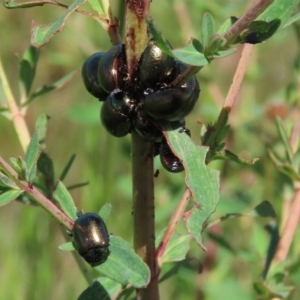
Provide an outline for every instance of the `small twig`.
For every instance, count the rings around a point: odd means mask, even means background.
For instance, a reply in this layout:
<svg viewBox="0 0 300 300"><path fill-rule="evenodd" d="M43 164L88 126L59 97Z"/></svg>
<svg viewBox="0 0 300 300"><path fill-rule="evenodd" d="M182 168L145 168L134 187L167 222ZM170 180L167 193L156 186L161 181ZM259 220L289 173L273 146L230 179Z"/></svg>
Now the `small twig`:
<svg viewBox="0 0 300 300"><path fill-rule="evenodd" d="M290 212L291 212L288 219L287 220L280 238L274 258L273 263L273 264L277 264L285 260L287 256L289 250L299 223L300 217L300 183L298 182L297 181L296 185L294 198L290 208Z"/></svg>
<svg viewBox="0 0 300 300"><path fill-rule="evenodd" d="M157 261L162 257L173 234L175 230L177 224L180 219L181 219L187 205L191 196L191 191L187 188L186 188L180 200L178 205L175 210L170 220L167 228L161 241L159 245L156 253Z"/></svg>
<svg viewBox="0 0 300 300"><path fill-rule="evenodd" d="M18 174L8 165L4 159L0 155L0 166L2 167L6 174L16 185L33 199L43 208L47 211L56 219L67 229L70 231L72 230L74 223L68 216L64 214L64 212L59 209L51 200L46 197L36 188L34 186L23 180L18 180Z"/></svg>
<svg viewBox="0 0 300 300"><path fill-rule="evenodd" d="M243 47L242 53L235 73L233 80L223 105L223 108L227 108L231 110L236 100L245 75L250 58L253 49L253 45L249 44L245 44Z"/></svg>
<svg viewBox="0 0 300 300"><path fill-rule="evenodd" d="M11 114L12 120L16 131L23 150L25 153L30 142L30 136L26 122L23 115L20 110L13 95L10 87L5 73L3 67L1 60L0 61L0 78L2 82L2 86L6 97L6 101Z"/></svg>
<svg viewBox="0 0 300 300"><path fill-rule="evenodd" d="M270 5L273 1L274 0L257 0L246 12L243 16L238 19L232 26L223 36L226 40L226 45L228 45L244 30Z"/></svg>

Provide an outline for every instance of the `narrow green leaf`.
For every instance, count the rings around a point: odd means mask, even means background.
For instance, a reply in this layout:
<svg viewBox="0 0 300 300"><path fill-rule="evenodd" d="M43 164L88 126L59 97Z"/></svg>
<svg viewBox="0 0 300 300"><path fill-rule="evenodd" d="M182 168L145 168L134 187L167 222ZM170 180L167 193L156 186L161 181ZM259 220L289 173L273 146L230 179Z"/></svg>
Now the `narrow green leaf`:
<svg viewBox="0 0 300 300"><path fill-rule="evenodd" d="M272 205L267 201L263 201L258 205L251 211L246 213L229 213L208 224L205 225L205 228L209 228L218 223L226 220L238 217L242 217L246 216L251 217L273 218L276 218L276 214Z"/></svg>
<svg viewBox="0 0 300 300"><path fill-rule="evenodd" d="M100 0L88 0L89 3L94 10L100 15L105 15L103 8L101 4L102 3L98 1Z"/></svg>
<svg viewBox="0 0 300 300"><path fill-rule="evenodd" d="M243 165L252 165L260 159L258 158L254 158L250 160L248 160L241 158L235 154L227 150L224 150L224 154L217 151L213 158L215 160L219 160L217 159L223 160L227 160Z"/></svg>
<svg viewBox="0 0 300 300"><path fill-rule="evenodd" d="M90 183L88 182L81 182L83 183L79 183L68 186L67 188L69 191L74 189L86 186Z"/></svg>
<svg viewBox="0 0 300 300"><path fill-rule="evenodd" d="M294 12L296 7L299 3L299 0L274 0L272 4L256 19L258 20L262 20L268 22L278 19L280 22L280 27L284 26L290 17L290 15Z"/></svg>
<svg viewBox="0 0 300 300"><path fill-rule="evenodd" d="M27 151L25 157L25 161L28 171L28 176L27 180L30 182L33 182L36 177L37 163L41 151L39 143L39 138L37 132L35 132L32 137Z"/></svg>
<svg viewBox="0 0 300 300"><path fill-rule="evenodd" d="M186 171L186 178L185 180L186 184L191 191L194 201L194 207L189 211L185 213L184 219L188 230L199 245L204 248L201 233L204 225L207 220L215 210L219 200L219 172L210 168L205 165L205 159L208 148L197 146L186 134L182 133L178 130L170 132L165 132L168 142L172 149L175 155L181 159Z"/></svg>
<svg viewBox="0 0 300 300"><path fill-rule="evenodd" d="M17 172L20 179L27 180L28 178L28 169L26 164L24 160L20 157L16 158L10 158L10 160L15 171Z"/></svg>
<svg viewBox="0 0 300 300"><path fill-rule="evenodd" d="M61 208L72 220L76 220L77 218L77 214L76 216L77 211L76 207L72 198L68 191L64 185L60 180L54 192L53 196L58 202Z"/></svg>
<svg viewBox="0 0 300 300"><path fill-rule="evenodd" d="M270 267L276 252L278 244L280 238L278 226L277 222L273 222L265 226L266 231L269 233L270 237L270 239L268 247L265 261L264 266L263 273L262 271L262 276L264 279L266 278Z"/></svg>
<svg viewBox="0 0 300 300"><path fill-rule="evenodd" d="M32 22L31 36L31 45L32 45L39 48L40 47L46 44L54 35L62 30L65 24L66 19L68 18L70 14L74 12L80 5L86 1L87 0L75 0L68 8L66 12L55 22L49 24L39 25L34 22Z"/></svg>
<svg viewBox="0 0 300 300"><path fill-rule="evenodd" d="M236 52L236 48L231 48L227 50L222 50L217 52L217 53L211 55L211 58L220 58L225 57L231 55Z"/></svg>
<svg viewBox="0 0 300 300"><path fill-rule="evenodd" d="M190 247L190 241L192 237L189 235L180 235L176 233L174 233L171 239L168 244L163 256L160 259L158 263L161 267L164 263L168 263L176 261L180 261L184 260L188 251ZM162 238L165 231L164 229L157 237L156 240L156 246L158 246Z"/></svg>
<svg viewBox="0 0 300 300"><path fill-rule="evenodd" d="M8 0L3 0L3 4L6 8L10 9L21 8L28 8L38 6L43 6L44 4L48 4L43 0L33 0L18 2L20 1Z"/></svg>
<svg viewBox="0 0 300 300"><path fill-rule="evenodd" d="M63 181L68 173L75 159L76 155L74 153L70 158L62 172L63 173L59 176L59 180Z"/></svg>
<svg viewBox="0 0 300 300"><path fill-rule="evenodd" d="M192 42L185 47L172 50L174 56L181 61L187 64L195 66L203 66L208 64L209 63L204 54L198 51Z"/></svg>
<svg viewBox="0 0 300 300"><path fill-rule="evenodd" d="M39 116L35 124L36 131L37 131L39 146L44 146L45 142L46 130L47 129L46 126L49 119L49 117L45 114L43 114Z"/></svg>
<svg viewBox="0 0 300 300"><path fill-rule="evenodd" d="M14 189L18 189L18 186L8 177L4 174L5 173L0 172L0 186L4 187L8 187Z"/></svg>
<svg viewBox="0 0 300 300"><path fill-rule="evenodd" d="M26 98L29 93L35 76L36 68L39 56L39 51L37 48L30 46L31 47L27 48L24 54L22 59L19 63L19 77L20 83L19 81L21 95L24 95Z"/></svg>
<svg viewBox="0 0 300 300"><path fill-rule="evenodd" d="M225 43L226 45L226 41L222 36L217 33L216 33L212 35L209 41L209 43L207 47L205 52L208 57L211 57L215 55L221 51L227 50L228 49L224 49Z"/></svg>
<svg viewBox="0 0 300 300"><path fill-rule="evenodd" d="M174 55L168 44L164 39L159 31L155 26L151 19L146 19L146 21L148 25L148 27L159 48L168 55L172 57L174 57Z"/></svg>
<svg viewBox="0 0 300 300"><path fill-rule="evenodd" d="M44 85L32 93L28 99L23 105L24 107L31 103L32 102L37 99L41 96L53 91L60 89L64 87L70 82L74 75L77 71L74 71L64 76L58 80L49 85Z"/></svg>
<svg viewBox="0 0 300 300"><path fill-rule="evenodd" d="M292 163L293 154L290 145L288 136L283 124L282 120L278 117L276 117L276 124L278 132L282 141L283 141L285 148L287 156L289 163Z"/></svg>
<svg viewBox="0 0 300 300"><path fill-rule="evenodd" d="M140 288L144 286L147 286L150 280L150 272L148 267L139 256L135 253L133 249L126 241L119 237L112 235L110 237L110 244L109 248L111 252L107 260L104 264L95 267L95 269L105 276L119 283L124 286L128 285L132 285L136 288Z"/></svg>
<svg viewBox="0 0 300 300"><path fill-rule="evenodd" d="M300 179L300 174L295 170L294 170L292 166L288 164L281 164L283 165L279 166L279 171L280 171L286 175L291 179L294 181L299 181Z"/></svg>
<svg viewBox="0 0 300 300"><path fill-rule="evenodd" d="M235 250L226 239L224 236L215 234L211 232L208 232L208 234L209 238L224 249L225 249L230 252L234 255L236 254L236 252Z"/></svg>
<svg viewBox="0 0 300 300"><path fill-rule="evenodd" d="M252 22L249 26L247 30L240 35L240 43L246 43L255 44L260 43L268 39L275 34L278 29L280 26L280 20L276 19L269 22L261 21L260 20Z"/></svg>
<svg viewBox="0 0 300 300"><path fill-rule="evenodd" d="M220 35L224 35L228 30L238 19L236 17L232 16L233 17L228 18L220 27L217 32Z"/></svg>
<svg viewBox="0 0 300 300"><path fill-rule="evenodd" d="M72 242L69 242L59 245L59 250L64 251L72 251L76 250Z"/></svg>
<svg viewBox="0 0 300 300"><path fill-rule="evenodd" d="M215 23L213 18L211 14L207 12L205 13L204 14L202 20L202 42L204 49L206 48L211 37L215 32Z"/></svg>
<svg viewBox="0 0 300 300"><path fill-rule="evenodd" d="M106 221L111 211L112 205L108 203L107 203L103 205L98 213L99 217L100 215L101 217L104 221Z"/></svg>
<svg viewBox="0 0 300 300"><path fill-rule="evenodd" d="M294 23L295 22L299 21L300 17L300 12L297 13L288 19L286 23L284 24L283 28L284 28Z"/></svg>
<svg viewBox="0 0 300 300"><path fill-rule="evenodd" d="M101 277L92 283L92 285L82 292L79 297L78 300L99 299L103 300L107 300L116 299L116 298L122 289L122 285L106 277Z"/></svg>
<svg viewBox="0 0 300 300"><path fill-rule="evenodd" d="M16 199L23 191L21 190L8 190L0 195L0 206L3 206Z"/></svg>
<svg viewBox="0 0 300 300"><path fill-rule="evenodd" d="M41 153L37 162L37 166L38 170L41 174L43 174L45 181L46 184L50 191L54 186L54 169L52 160L45 152L41 152Z"/></svg>
<svg viewBox="0 0 300 300"><path fill-rule="evenodd" d="M264 217L264 218L268 217L272 218L276 218L276 213L273 207L270 202L266 201L264 201L255 207L253 211L244 214L245 216L260 217Z"/></svg>

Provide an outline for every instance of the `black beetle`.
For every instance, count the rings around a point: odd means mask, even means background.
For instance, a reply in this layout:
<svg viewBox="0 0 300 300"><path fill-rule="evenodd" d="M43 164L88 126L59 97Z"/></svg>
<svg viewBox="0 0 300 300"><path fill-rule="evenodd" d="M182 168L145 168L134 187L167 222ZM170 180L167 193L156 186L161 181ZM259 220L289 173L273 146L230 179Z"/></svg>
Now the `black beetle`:
<svg viewBox="0 0 300 300"><path fill-rule="evenodd" d="M103 89L109 93L118 88L122 89L126 82L127 76L127 69L125 51L124 45L121 44L114 46L104 55L99 64L98 71L98 76L99 82Z"/></svg>
<svg viewBox="0 0 300 300"><path fill-rule="evenodd" d="M75 222L72 231L73 241L74 245L78 252L87 262L93 266L100 265L106 261L110 253L108 246L109 246L109 235L105 224L102 218L98 215L94 213L88 213L82 214L78 214L78 218Z"/></svg>
<svg viewBox="0 0 300 300"><path fill-rule="evenodd" d="M143 106L146 112L152 117L159 120L164 120L175 121L179 120L183 118L189 114L193 108L199 96L200 91L199 84L196 77L192 77L185 83L178 87L167 88L156 91L147 95L143 101ZM188 67L184 64L176 61L176 67L173 76L174 79Z"/></svg>
<svg viewBox="0 0 300 300"><path fill-rule="evenodd" d="M100 60L101 60L105 53L103 52L99 52L92 55L84 62L81 72L84 84L86 88L93 96L97 98L101 101L104 101L108 95L108 93L100 86L98 78L98 68Z"/></svg>
<svg viewBox="0 0 300 300"><path fill-rule="evenodd" d="M130 99L127 94L119 92L120 93L113 93L107 97L106 101L103 104L101 108L100 117L102 124L109 133L116 137L122 137L128 134L131 130L132 124L130 116Z"/></svg>
<svg viewBox="0 0 300 300"><path fill-rule="evenodd" d="M154 88L158 85L163 83L172 73L175 66L175 62L174 58L167 55L156 45L155 41L151 40L146 47L143 53L139 62L139 66L138 75L141 82L143 88Z"/></svg>
<svg viewBox="0 0 300 300"><path fill-rule="evenodd" d="M175 173L182 172L184 169L184 167L181 161L172 151L165 138L163 138L163 139L160 146L160 160L162 165L167 171Z"/></svg>
<svg viewBox="0 0 300 300"><path fill-rule="evenodd" d="M163 136L161 130L151 122L151 120L145 116L143 116L140 114L138 114L134 122L135 129L138 134L145 139L151 141L156 142L160 142Z"/></svg>

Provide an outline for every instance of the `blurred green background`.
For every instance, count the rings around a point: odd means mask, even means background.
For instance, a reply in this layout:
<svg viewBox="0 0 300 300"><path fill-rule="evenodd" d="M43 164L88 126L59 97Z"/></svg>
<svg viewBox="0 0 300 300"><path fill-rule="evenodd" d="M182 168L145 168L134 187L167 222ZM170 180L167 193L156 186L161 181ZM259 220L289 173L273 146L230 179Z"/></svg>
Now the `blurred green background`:
<svg viewBox="0 0 300 300"><path fill-rule="evenodd" d="M79 70L85 59L95 52L108 50L110 46L108 35L97 22L75 12L69 18L62 32L55 36L41 51L33 89L52 82L74 70L78 71L69 85L32 103L26 115L26 120L32 134L35 121L40 114L45 113L50 116L47 134L46 151L54 161L57 177L72 154L76 153L76 160L65 182L66 186L89 180L89 186L71 191L78 209L97 212L104 203L111 203L113 207L107 225L110 232L132 242L130 136L120 139L109 136L101 126L99 119L100 103L84 90ZM298 94L287 101L286 91L289 85L296 84L298 79L294 64L299 54L299 36L293 27L288 27L266 42L255 47L239 98L230 116L231 131L226 141L226 148L245 158L260 157L259 161L253 166L244 167L233 163L215 162L210 165L221 171L221 193L220 204L213 219L226 213L248 211L265 199L272 203L280 219L284 200L289 200L291 196L290 184L276 169L267 154L267 147L276 145L278 138L275 125L275 115L281 115L288 127L299 119ZM13 202L0 210L0 300L76 299L80 293L87 285L71 254L59 251L57 247L64 242L58 224L42 209ZM204 253L193 241L186 260L181 263L175 276L164 281L161 285L161 299L200 299L215 300L256 299L252 286L253 281L257 281L261 273L268 243L268 235L264 229L265 221L246 217L227 221L213 228L211 232L224 238L231 247L223 247L204 234L208 252ZM156 24L174 47L184 46L191 37L201 38L201 16L208 10L215 18L217 27L231 15L240 16L252 1L209 1L205 3L195 0L151 2L151 12ZM53 22L65 11L61 8L48 5L38 8L11 10L0 7L0 54L14 93L18 98L17 65L18 59L29 45L31 22L46 23ZM236 53L229 57L214 61L203 69L198 76L201 86L200 98L193 112L186 120L196 143L200 140L200 122L213 122L217 117L231 82L240 54L241 46ZM156 224L158 232L164 228L184 189L184 174L171 174L162 169L157 157L154 166L161 172L155 181L156 209ZM0 155L6 159L24 155L11 121L0 115ZM299 245L294 244L291 250L291 257L299 264ZM114 13L121 18L122 8L119 0L112 2ZM300 284L300 271L296 267L290 284ZM290 299L299 299L300 294L297 290ZM174 265L168 265L163 272L167 272ZM179 224L179 231L184 232L183 224ZM81 8L89 9L87 4Z"/></svg>

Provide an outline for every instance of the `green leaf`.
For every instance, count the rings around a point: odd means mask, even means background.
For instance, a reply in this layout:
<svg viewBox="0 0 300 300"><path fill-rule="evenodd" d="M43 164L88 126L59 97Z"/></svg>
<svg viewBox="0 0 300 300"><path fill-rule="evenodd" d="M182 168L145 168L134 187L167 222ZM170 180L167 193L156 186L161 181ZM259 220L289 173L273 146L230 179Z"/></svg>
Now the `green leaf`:
<svg viewBox="0 0 300 300"><path fill-rule="evenodd" d="M188 251L190 247L190 243L191 237L190 235L180 235L176 233L174 233L171 238L163 255L159 260L158 264L161 266L165 263L184 260ZM158 247L159 243L160 243L162 238L165 231L164 229L157 237L156 240L156 247Z"/></svg>
<svg viewBox="0 0 300 300"><path fill-rule="evenodd" d="M31 103L32 102L37 99L41 96L46 94L52 91L60 89L64 87L70 82L74 75L77 71L74 71L64 76L58 80L49 85L44 85L32 93L28 99L22 106L24 107Z"/></svg>
<svg viewBox="0 0 300 300"><path fill-rule="evenodd" d="M272 218L276 218L276 213L273 207L270 202L266 201L263 201L255 207L253 211L244 214L245 216L260 217L266 218L268 217Z"/></svg>
<svg viewBox="0 0 300 300"><path fill-rule="evenodd" d="M119 237L112 235L110 237L110 244L109 248L111 252L106 262L99 266L95 267L95 269L105 276L125 286L128 284L132 285L136 288L140 288L144 286L147 286L150 280L150 272L148 267L139 256L135 253L133 249L126 241Z"/></svg>
<svg viewBox="0 0 300 300"><path fill-rule="evenodd" d="M269 233L270 237L270 239L266 255L265 263L264 264L264 268L262 273L262 277L265 279L266 278L270 267L276 252L278 244L280 237L279 232L278 225L276 222L272 222L272 223L266 225L265 228L268 233Z"/></svg>
<svg viewBox="0 0 300 300"><path fill-rule="evenodd" d="M300 17L300 12L297 13L288 19L287 21L282 28L284 28L290 25L295 22L299 21Z"/></svg>
<svg viewBox="0 0 300 300"><path fill-rule="evenodd" d="M252 22L244 33L241 34L239 43L246 43L255 44L260 43L268 39L275 34L278 29L280 25L280 21L277 19L269 22L261 21L260 20Z"/></svg>
<svg viewBox="0 0 300 300"><path fill-rule="evenodd" d="M4 187L8 187L14 189L18 189L18 186L8 177L4 174L5 173L0 172L0 186Z"/></svg>
<svg viewBox="0 0 300 300"><path fill-rule="evenodd" d="M213 18L211 14L207 12L205 13L204 14L202 20L202 42L204 49L206 48L211 37L215 32L215 23Z"/></svg>
<svg viewBox="0 0 300 300"><path fill-rule="evenodd" d="M209 63L204 54L198 51L195 47L194 43L192 42L185 47L173 50L172 51L175 57L181 61L187 64L195 66L203 66L208 64Z"/></svg>
<svg viewBox="0 0 300 300"><path fill-rule="evenodd" d="M276 218L276 214L272 205L267 201L263 201L258 205L251 211L247 213L229 213L208 224L205 225L205 229L211 227L219 222L238 217L248 216L249 217L253 217L272 218Z"/></svg>
<svg viewBox="0 0 300 300"><path fill-rule="evenodd" d="M185 180L186 184L191 191L194 201L194 207L189 211L185 213L184 218L188 230L199 245L204 249L201 232L206 221L216 209L219 201L219 172L210 168L205 165L205 159L208 148L197 146L186 134L182 133L178 130L170 132L164 132L171 147L175 155L181 159L186 171L186 176Z"/></svg>
<svg viewBox="0 0 300 300"><path fill-rule="evenodd" d="M0 195L0 206L3 206L16 199L23 191L21 190L17 190L13 189L15 190L9 190L5 192Z"/></svg>
<svg viewBox="0 0 300 300"><path fill-rule="evenodd" d="M101 217L104 221L106 221L111 211L112 205L108 203L107 203L103 205L98 213L99 217L100 215Z"/></svg>
<svg viewBox="0 0 300 300"><path fill-rule="evenodd" d="M97 299L106 300L116 299L116 298L122 289L122 285L106 277L101 277L92 283L92 285L82 292L78 299L79 300Z"/></svg>
<svg viewBox="0 0 300 300"><path fill-rule="evenodd" d="M155 26L151 19L146 19L147 24L150 31L153 37L157 43L157 46L164 52L168 55L172 57L174 57L173 53L168 44L164 39L159 31Z"/></svg>
<svg viewBox="0 0 300 300"><path fill-rule="evenodd" d="M67 164L63 170L61 175L59 176L59 180L63 181L68 173L75 159L76 155L74 153L70 158L68 162L67 163Z"/></svg>
<svg viewBox="0 0 300 300"><path fill-rule="evenodd" d="M48 4L43 0L32 0L20 2L17 2L13 0L3 0L3 4L6 8L10 9L21 8L28 8L38 6L43 6L44 4Z"/></svg>
<svg viewBox="0 0 300 300"><path fill-rule="evenodd" d="M281 139L285 147L286 152L289 163L292 163L293 155L292 149L291 149L288 136L283 124L282 120L278 117L276 117L276 126Z"/></svg>
<svg viewBox="0 0 300 300"><path fill-rule="evenodd" d="M100 15L105 15L104 10L101 4L102 3L98 1L100 0L88 0L89 3L94 10Z"/></svg>
<svg viewBox="0 0 300 300"><path fill-rule="evenodd" d="M32 22L31 35L31 45L32 45L39 48L40 47L46 44L54 35L62 30L65 24L66 19L68 18L70 14L74 12L80 5L86 1L87 0L75 0L68 8L67 10L56 22L48 24L39 25L34 22L35 21Z"/></svg>
<svg viewBox="0 0 300 300"><path fill-rule="evenodd" d="M298 4L299 4L299 0L274 0L270 6L255 20L262 20L268 22L278 19L280 22L280 27L284 26L285 24L288 20L290 16L293 12Z"/></svg>
<svg viewBox="0 0 300 300"><path fill-rule="evenodd" d="M283 164L280 166L279 164L278 168L279 166L279 171L280 171L294 181L299 181L300 179L300 174L295 170L294 170L292 166L288 164Z"/></svg>
<svg viewBox="0 0 300 300"><path fill-rule="evenodd" d="M48 187L51 191L54 186L54 169L52 160L45 152L41 152L41 153L37 162L37 166L38 170L44 177L45 182L47 187Z"/></svg>
<svg viewBox="0 0 300 300"><path fill-rule="evenodd" d="M86 186L90 183L88 182L83 182L81 183L73 184L67 187L67 188L69 191L74 189Z"/></svg>
<svg viewBox="0 0 300 300"><path fill-rule="evenodd" d="M234 255L236 254L236 252L235 250L225 238L223 235L217 235L211 232L208 232L208 234L209 238L224 249L225 249Z"/></svg>
<svg viewBox="0 0 300 300"><path fill-rule="evenodd" d="M222 50L217 52L217 53L211 55L210 57L213 58L220 58L228 56L236 52L236 48L231 48L227 50Z"/></svg>
<svg viewBox="0 0 300 300"><path fill-rule="evenodd" d="M225 43L226 45L226 41L222 36L217 33L216 33L212 35L208 45L205 52L207 56L211 59L214 56L221 51L227 50L228 49L224 49Z"/></svg>
<svg viewBox="0 0 300 300"><path fill-rule="evenodd" d="M35 76L36 68L39 56L39 51L37 48L30 46L25 52L22 59L19 63L19 78L20 90L22 96L23 94L26 98L29 93Z"/></svg>
<svg viewBox="0 0 300 300"><path fill-rule="evenodd" d="M77 214L76 216L77 211L76 207L72 198L68 191L64 185L60 180L54 192L53 196L58 202L61 208L72 220L76 220L77 218Z"/></svg>
<svg viewBox="0 0 300 300"><path fill-rule="evenodd" d="M46 126L49 119L49 117L45 114L43 114L39 116L35 124L35 127L37 132L39 145L41 146L45 146L44 143L45 145L46 128L47 130Z"/></svg>
<svg viewBox="0 0 300 300"><path fill-rule="evenodd" d="M20 157L16 158L10 158L10 160L12 164L15 171L17 172L20 179L27 180L28 176L28 169L26 164L24 160Z"/></svg>
<svg viewBox="0 0 300 300"><path fill-rule="evenodd" d="M36 132L35 132L32 137L28 148L25 157L25 162L27 167L28 173L28 177L26 177L26 180L32 183L36 177L37 163L39 156L41 152L39 141L38 133Z"/></svg>
<svg viewBox="0 0 300 300"><path fill-rule="evenodd" d="M217 32L220 35L224 35L228 30L238 19L236 17L232 16L226 20L220 27Z"/></svg>
<svg viewBox="0 0 300 300"><path fill-rule="evenodd" d="M243 165L252 165L260 159L258 158L254 158L250 160L247 160L239 157L235 154L227 150L224 150L224 154L217 151L213 158L215 160L219 159L222 160L227 160Z"/></svg>
<svg viewBox="0 0 300 300"><path fill-rule="evenodd" d="M72 242L69 242L59 245L59 250L64 251L72 251L76 250Z"/></svg>

